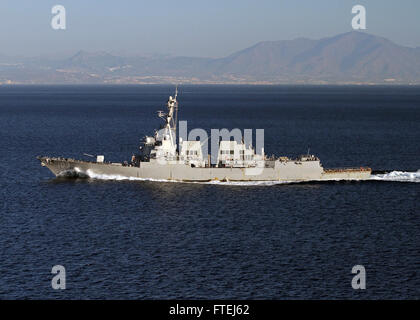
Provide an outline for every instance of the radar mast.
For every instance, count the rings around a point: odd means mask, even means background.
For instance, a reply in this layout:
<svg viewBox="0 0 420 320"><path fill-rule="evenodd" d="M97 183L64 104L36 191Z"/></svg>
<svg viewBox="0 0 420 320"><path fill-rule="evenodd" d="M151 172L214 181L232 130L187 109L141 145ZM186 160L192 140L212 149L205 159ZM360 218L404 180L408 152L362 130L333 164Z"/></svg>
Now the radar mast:
<svg viewBox="0 0 420 320"><path fill-rule="evenodd" d="M164 120L165 124L161 127L161 131L163 135L163 137L168 136L171 142L171 146L175 146L177 126L178 108L178 104L177 100L178 90L176 85L175 93L174 97L170 96L167 102L167 111L166 113L162 111L158 111L158 116Z"/></svg>

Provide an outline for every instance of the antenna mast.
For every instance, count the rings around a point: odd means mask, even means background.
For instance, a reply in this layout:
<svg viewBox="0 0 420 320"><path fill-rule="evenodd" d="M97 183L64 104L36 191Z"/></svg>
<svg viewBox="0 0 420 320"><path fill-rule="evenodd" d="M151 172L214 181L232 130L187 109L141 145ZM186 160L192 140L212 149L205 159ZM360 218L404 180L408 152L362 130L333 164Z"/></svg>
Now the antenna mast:
<svg viewBox="0 0 420 320"><path fill-rule="evenodd" d="M174 103L175 113L175 117L174 128L175 140L177 136L177 131L178 115L178 104L177 100L178 90L178 85L176 85L175 95L174 97L175 105Z"/></svg>

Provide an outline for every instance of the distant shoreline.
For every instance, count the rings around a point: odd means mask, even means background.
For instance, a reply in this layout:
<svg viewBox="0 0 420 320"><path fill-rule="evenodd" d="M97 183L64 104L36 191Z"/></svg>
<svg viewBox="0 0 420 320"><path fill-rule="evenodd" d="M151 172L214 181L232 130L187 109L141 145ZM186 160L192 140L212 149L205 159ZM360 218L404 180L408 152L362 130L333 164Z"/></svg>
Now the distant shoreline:
<svg viewBox="0 0 420 320"><path fill-rule="evenodd" d="M175 85L184 86L315 86L319 87L326 86L339 86L343 87L348 86L376 86L399 87L413 87L420 86L420 83L251 83L253 82L248 83L212 82L213 83L205 82L190 83L186 82L164 82L160 83L156 82L157 83L0 83L0 87L27 86L171 86Z"/></svg>

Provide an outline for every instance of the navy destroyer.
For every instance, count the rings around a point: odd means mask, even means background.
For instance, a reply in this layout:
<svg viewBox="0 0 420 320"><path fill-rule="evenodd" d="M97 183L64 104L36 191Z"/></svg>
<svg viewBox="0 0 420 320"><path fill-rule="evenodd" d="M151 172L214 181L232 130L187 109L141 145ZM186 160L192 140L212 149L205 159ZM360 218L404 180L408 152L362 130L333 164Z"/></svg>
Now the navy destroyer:
<svg viewBox="0 0 420 320"><path fill-rule="evenodd" d="M138 153L133 155L130 160L119 163L106 162L104 155L96 155L96 161L79 160L68 158L43 156L37 157L43 166L47 167L55 176L81 176L94 177L99 175L114 176L125 178L136 178L148 180L197 181L277 181L293 182L331 180L365 180L370 178L372 169L364 167L328 169L324 169L318 157L309 154L293 159L286 157L267 157L262 149L258 154L253 147L243 141L219 140L219 147L215 161L210 161L210 155L206 158L203 152L203 142L183 140L179 137L179 146L177 142L177 124L178 104L176 91L174 96L169 97L166 112L158 111L158 115L164 122L160 129L155 131L154 135L144 137Z"/></svg>

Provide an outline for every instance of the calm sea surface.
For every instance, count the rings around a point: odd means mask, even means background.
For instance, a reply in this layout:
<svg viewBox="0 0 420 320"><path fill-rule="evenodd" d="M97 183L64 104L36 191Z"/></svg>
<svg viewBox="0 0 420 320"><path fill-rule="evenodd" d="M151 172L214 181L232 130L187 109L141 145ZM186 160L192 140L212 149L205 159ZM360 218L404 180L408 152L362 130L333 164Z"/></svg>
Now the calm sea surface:
<svg viewBox="0 0 420 320"><path fill-rule="evenodd" d="M137 149L141 138L159 126L161 120L156 117L174 88L167 86L2 86L0 94L0 298L97 299L213 298L250 299L316 299L333 298L378 299L420 298L420 177L420 87L181 86L179 96L181 120L188 120L188 128L265 128L265 150L267 154L296 156L310 151L321 158L324 167L369 166L378 171L371 181L264 185L201 184L101 179L57 179L36 160L37 155L85 158L82 153L103 154L108 161L127 161ZM66 267L67 290L51 289L51 269L55 264ZM351 285L353 265L363 265L366 269L366 291L354 291Z"/></svg>

